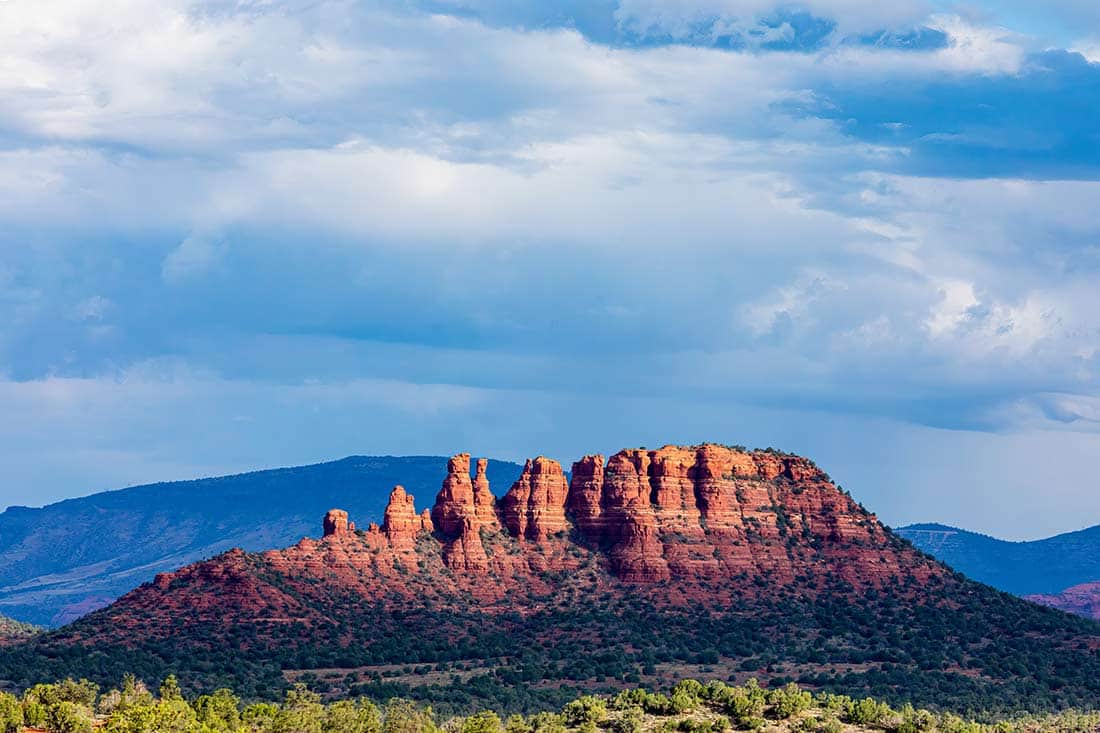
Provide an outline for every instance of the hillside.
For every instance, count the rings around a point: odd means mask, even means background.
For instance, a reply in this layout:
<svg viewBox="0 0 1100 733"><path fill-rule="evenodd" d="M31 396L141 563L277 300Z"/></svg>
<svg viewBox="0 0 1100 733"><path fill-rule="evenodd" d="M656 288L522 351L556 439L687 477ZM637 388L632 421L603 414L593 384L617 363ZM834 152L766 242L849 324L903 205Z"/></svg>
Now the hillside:
<svg viewBox="0 0 1100 733"><path fill-rule="evenodd" d="M493 497L484 460L473 465L466 453L452 458L432 508L420 511L402 486L392 490L382 524L356 528L342 509L325 514L321 539L304 539L288 549L254 554L235 550L157 578L86 618L0 655L0 677L19 686L72 674L113 682L129 671L151 680L175 670L190 691L230 684L247 696L271 697L292 681L319 683L330 694L405 695L443 705L532 710L584 690L611 690L635 683L662 685L691 674L741 680L756 675L775 685L793 678L811 686L962 710L1034 710L1093 704L1100 696L1100 625L1016 599L964 578L912 548L836 487L812 462L796 456L708 444L584 457L573 465L570 479L551 458L533 458L503 498Z"/></svg>
<svg viewBox="0 0 1100 733"><path fill-rule="evenodd" d="M12 507L0 514L0 612L39 625L60 625L108 603L156 575L237 547L255 552L289 545L312 529L319 515L332 506L344 506L360 517L380 517L391 487L400 480L417 492L433 490L446 466L446 457L371 457L355 456L334 462L206 479L139 486L60 502L41 508ZM503 486L519 475L519 465L491 460L488 473Z"/></svg>
<svg viewBox="0 0 1100 733"><path fill-rule="evenodd" d="M1011 542L940 524L916 524L896 529L896 533L912 542L915 546L970 577L1016 595L1053 594L1083 583L1100 580L1100 525L1035 541Z"/></svg>
<svg viewBox="0 0 1100 733"><path fill-rule="evenodd" d="M39 627L17 621L0 615L0 645L6 644L25 639L42 631Z"/></svg>
<svg viewBox="0 0 1100 733"><path fill-rule="evenodd" d="M1057 594L1036 594L1025 596L1028 600L1065 611L1097 620L1100 620L1100 581L1075 585Z"/></svg>

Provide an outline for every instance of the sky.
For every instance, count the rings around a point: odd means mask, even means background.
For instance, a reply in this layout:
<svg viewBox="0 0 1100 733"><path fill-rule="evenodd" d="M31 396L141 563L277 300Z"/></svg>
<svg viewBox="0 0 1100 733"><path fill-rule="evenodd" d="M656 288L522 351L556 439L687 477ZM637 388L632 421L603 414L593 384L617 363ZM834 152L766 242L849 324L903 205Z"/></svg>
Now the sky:
<svg viewBox="0 0 1100 733"><path fill-rule="evenodd" d="M939 521L1020 540L1100 523L1100 216L1100 5L1090 0L809 0L793 3L759 0L2 0L0 9L0 504L36 505L125 485L335 459L350 454L476 454L516 460L543 453L568 463L587 453L706 440L805 453L888 524Z"/></svg>

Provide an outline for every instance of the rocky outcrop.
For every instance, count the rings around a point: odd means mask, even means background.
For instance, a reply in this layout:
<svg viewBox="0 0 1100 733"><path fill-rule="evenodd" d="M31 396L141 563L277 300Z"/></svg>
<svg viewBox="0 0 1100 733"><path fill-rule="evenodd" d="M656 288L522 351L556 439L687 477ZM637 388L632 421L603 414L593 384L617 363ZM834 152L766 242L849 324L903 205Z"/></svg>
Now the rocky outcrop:
<svg viewBox="0 0 1100 733"><path fill-rule="evenodd" d="M527 461L520 477L500 502L501 522L513 536L535 541L539 541L568 530L568 524L565 514L565 506L569 490L569 485L560 464L554 460L541 456Z"/></svg>
<svg viewBox="0 0 1100 733"><path fill-rule="evenodd" d="M348 514L346 511L338 509L331 509L325 516L323 522L323 536L328 537L333 536L340 537L348 535L350 532Z"/></svg>
<svg viewBox="0 0 1100 733"><path fill-rule="evenodd" d="M388 503L384 512L384 519L381 529L392 547L399 550L413 550L415 546L417 535L424 530L422 517L415 512L414 497L406 492L403 486L397 485L391 492Z"/></svg>
<svg viewBox="0 0 1100 733"><path fill-rule="evenodd" d="M890 555L864 550L892 540L878 523L841 491L808 459L772 451L751 451L715 444L622 450L605 461L600 455L587 456L574 464L570 482L558 462L543 456L528 460L519 479L498 503L491 494L483 460L478 460L472 477L470 454L454 455L431 512L415 513L412 497L400 487L394 488L380 533L373 528L366 534L388 550L406 554L414 551L419 533L437 533L444 566L470 576L517 575L564 570L577 564L566 561L568 547L578 540L597 555L617 579L630 583L650 584L674 581L713 584L732 578L760 578L750 588L782 587L812 568L822 570L822 583L842 581L856 585L876 584L909 570ZM335 510L325 518L325 536L349 534L347 515ZM505 544L505 536L544 547L536 553L517 552Z"/></svg>
<svg viewBox="0 0 1100 733"><path fill-rule="evenodd" d="M495 499L491 493L486 473L487 459L479 459L476 464L477 470L476 476L472 478L470 472L470 454L464 453L452 457L448 463L448 472L431 512L434 525L444 536L454 537L462 533L467 525L475 527L498 527L495 511Z"/></svg>
<svg viewBox="0 0 1100 733"><path fill-rule="evenodd" d="M584 457L572 465L570 486L566 506L567 513L575 524L584 535L591 538L598 537L602 528L602 503L604 479L604 457L598 453Z"/></svg>
<svg viewBox="0 0 1100 733"><path fill-rule="evenodd" d="M448 567L466 572L484 571L488 566L488 557L481 539L481 531L483 527L491 530L500 529L494 508L495 500L490 490L485 473L487 462L483 459L478 461L476 478L470 478L470 454L462 453L451 458L448 464L448 471L431 513L432 525L446 540L443 552L444 561Z"/></svg>
<svg viewBox="0 0 1100 733"><path fill-rule="evenodd" d="M489 481L486 474L488 462L484 457L476 461L476 471L472 482L474 509L474 514L481 526L496 526L498 523L495 506L496 501L490 489Z"/></svg>
<svg viewBox="0 0 1100 733"><path fill-rule="evenodd" d="M673 577L714 578L761 575L776 583L790 582L810 557L827 554L850 558L858 545L883 541L886 535L808 459L770 451L751 451L713 444L688 447L668 446L655 450L628 450L615 454L604 464L601 455L587 456L574 464L566 505L568 516L588 543L606 550L611 566L620 577L637 582L659 582ZM899 571L887 563L870 571L876 578ZM855 580L852 570L841 570L844 580Z"/></svg>

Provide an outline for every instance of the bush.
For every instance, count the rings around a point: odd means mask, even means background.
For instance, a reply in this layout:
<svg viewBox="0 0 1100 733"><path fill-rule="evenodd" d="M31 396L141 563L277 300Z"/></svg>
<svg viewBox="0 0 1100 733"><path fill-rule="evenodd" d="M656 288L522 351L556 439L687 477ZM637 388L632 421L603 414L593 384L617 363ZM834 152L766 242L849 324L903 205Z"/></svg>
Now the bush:
<svg viewBox="0 0 1100 733"><path fill-rule="evenodd" d="M14 696L8 693L0 692L0 732L5 733L18 733L21 729L24 723L23 710L19 700Z"/></svg>
<svg viewBox="0 0 1100 733"><path fill-rule="evenodd" d="M609 729L611 733L639 733L642 729L643 716L641 708L635 707L631 707L623 712L621 716L611 722Z"/></svg>
<svg viewBox="0 0 1100 733"><path fill-rule="evenodd" d="M386 706L383 718L381 733L436 733L437 729L434 720L434 716L430 708L421 708L411 700L400 698L393 698Z"/></svg>
<svg viewBox="0 0 1100 733"><path fill-rule="evenodd" d="M644 708L648 693L644 690L636 688L620 691L610 702L611 709L617 710L640 709Z"/></svg>
<svg viewBox="0 0 1100 733"><path fill-rule="evenodd" d="M607 716L607 702L601 698L590 695L586 695L567 704L562 711L562 717L565 724L572 727L578 727L587 723L596 724L603 722Z"/></svg>
<svg viewBox="0 0 1100 733"><path fill-rule="evenodd" d="M723 706L723 712L730 717L735 725L742 728L749 727L750 721L762 718L766 705L763 694L757 694L758 688L732 688L731 692Z"/></svg>
<svg viewBox="0 0 1100 733"><path fill-rule="evenodd" d="M52 733L91 733L93 716L90 709L68 700L63 700L47 708L46 721L46 729Z"/></svg>
<svg viewBox="0 0 1100 733"><path fill-rule="evenodd" d="M672 713L672 701L666 696L659 693L647 693L643 704L643 708L646 713L657 715L668 715Z"/></svg>
<svg viewBox="0 0 1100 733"><path fill-rule="evenodd" d="M495 712L489 711L484 711L471 716L463 720L460 728L460 733L503 733L504 729L501 719Z"/></svg>
<svg viewBox="0 0 1100 733"><path fill-rule="evenodd" d="M784 720L797 715L809 708L812 703L812 694L801 690L795 683L790 683L783 688L769 692L766 700L772 707L772 713L777 719Z"/></svg>
<svg viewBox="0 0 1100 733"><path fill-rule="evenodd" d="M891 712L890 707L871 698L865 698L857 702L850 703L846 712L846 718L847 722L857 725L873 726L880 725Z"/></svg>

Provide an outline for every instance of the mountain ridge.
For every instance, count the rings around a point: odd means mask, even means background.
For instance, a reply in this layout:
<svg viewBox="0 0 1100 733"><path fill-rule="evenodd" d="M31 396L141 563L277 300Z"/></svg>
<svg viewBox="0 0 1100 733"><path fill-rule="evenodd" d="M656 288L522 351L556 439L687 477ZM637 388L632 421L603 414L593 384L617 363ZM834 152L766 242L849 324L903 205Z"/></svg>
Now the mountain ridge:
<svg viewBox="0 0 1100 733"><path fill-rule="evenodd" d="M1100 524L1038 540L1012 541L939 523L917 523L895 528L896 533L957 570L974 579L1022 597L1057 594L1071 587L1100 579Z"/></svg>

